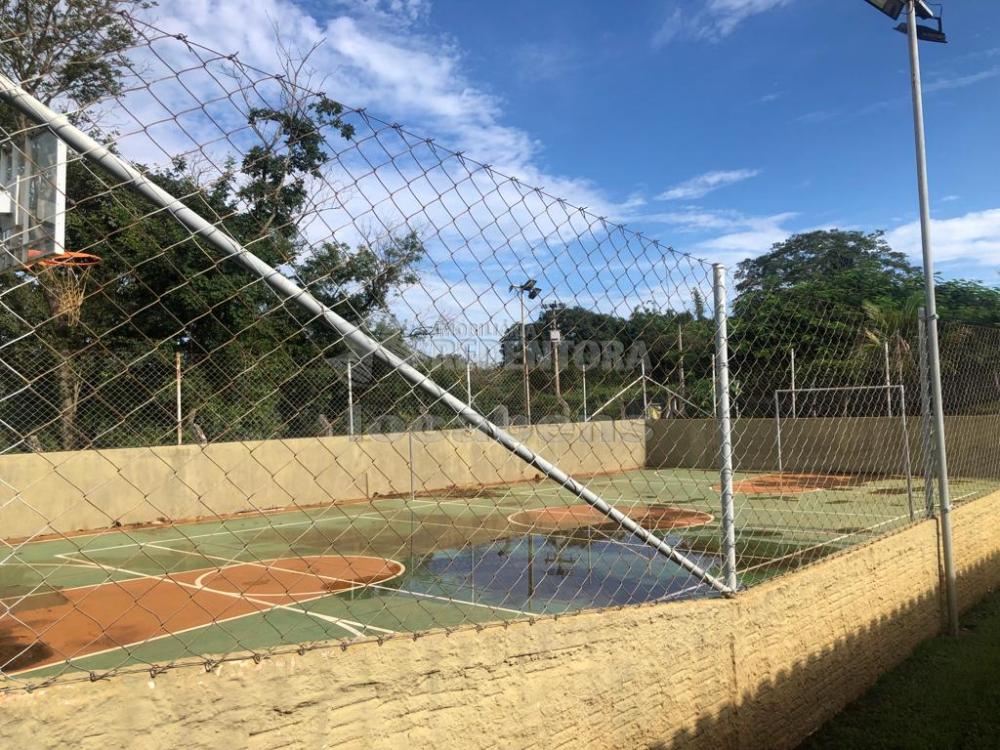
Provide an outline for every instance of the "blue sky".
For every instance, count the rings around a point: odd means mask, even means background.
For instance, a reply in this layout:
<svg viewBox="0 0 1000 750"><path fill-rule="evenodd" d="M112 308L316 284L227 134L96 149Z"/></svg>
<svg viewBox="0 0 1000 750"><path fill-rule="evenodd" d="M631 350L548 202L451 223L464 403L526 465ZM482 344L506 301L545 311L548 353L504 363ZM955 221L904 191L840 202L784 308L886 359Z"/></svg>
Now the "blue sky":
<svg viewBox="0 0 1000 750"><path fill-rule="evenodd" d="M272 62L273 20L291 45L322 44L312 59L330 94L353 106L362 106L610 218L625 222L682 251L729 263L762 252L791 233L822 227L885 229L893 246L918 258L919 248L906 42L887 19L859 0L821 3L785 0L680 0L630 3L425 0L311 1L273 0L178 0L153 16L213 46L238 52L265 66ZM936 247L941 275L1000 282L1000 149L996 137L1000 115L1000 3L949 2L944 10L950 45L922 45Z"/></svg>

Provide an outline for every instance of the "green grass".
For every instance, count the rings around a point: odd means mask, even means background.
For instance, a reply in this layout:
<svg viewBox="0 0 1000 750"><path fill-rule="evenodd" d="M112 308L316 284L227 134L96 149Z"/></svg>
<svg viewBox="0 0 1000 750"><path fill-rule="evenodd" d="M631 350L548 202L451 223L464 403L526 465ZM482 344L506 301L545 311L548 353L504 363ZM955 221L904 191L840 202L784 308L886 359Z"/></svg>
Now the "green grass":
<svg viewBox="0 0 1000 750"><path fill-rule="evenodd" d="M983 749L1000 747L1000 592L996 592L962 618L962 634L956 638L941 636L921 645L909 660L881 678L873 688L801 745L800 750L868 748L876 749L903 748L910 750Z"/></svg>

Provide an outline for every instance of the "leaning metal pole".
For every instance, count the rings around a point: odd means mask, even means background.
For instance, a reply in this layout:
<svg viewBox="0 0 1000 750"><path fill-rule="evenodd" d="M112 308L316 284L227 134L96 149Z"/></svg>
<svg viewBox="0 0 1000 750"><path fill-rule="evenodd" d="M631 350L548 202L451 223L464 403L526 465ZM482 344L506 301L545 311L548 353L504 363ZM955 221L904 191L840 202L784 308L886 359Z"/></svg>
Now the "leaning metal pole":
<svg viewBox="0 0 1000 750"><path fill-rule="evenodd" d="M910 0L907 5L909 50L918 184L927 323L926 327L931 391L935 433L935 451L940 507L940 522L949 632L956 636L959 629L956 577L953 553L953 540L942 394L933 257L930 233L930 215L921 83L915 1Z"/></svg>
<svg viewBox="0 0 1000 750"><path fill-rule="evenodd" d="M501 445L513 454L571 492L651 547L724 595L735 591L703 569L696 563L554 465L523 444L319 301L314 296L253 254L234 239L151 181L127 161L74 126L65 116L55 112L23 90L7 76L0 72L0 98L36 122L47 127L59 138L84 157L99 165L123 185L169 213L194 236L210 244L260 278L279 294L306 310L341 335L352 349L373 355L394 369L413 386L421 389L453 410L464 421Z"/></svg>
<svg viewBox="0 0 1000 750"><path fill-rule="evenodd" d="M732 431L729 394L729 375L725 267L716 263L713 267L713 281L716 329L715 338L715 357L717 373L716 386L717 419L719 436L721 526L723 557L723 576L727 587L734 591L737 587L735 541L735 517L733 493Z"/></svg>

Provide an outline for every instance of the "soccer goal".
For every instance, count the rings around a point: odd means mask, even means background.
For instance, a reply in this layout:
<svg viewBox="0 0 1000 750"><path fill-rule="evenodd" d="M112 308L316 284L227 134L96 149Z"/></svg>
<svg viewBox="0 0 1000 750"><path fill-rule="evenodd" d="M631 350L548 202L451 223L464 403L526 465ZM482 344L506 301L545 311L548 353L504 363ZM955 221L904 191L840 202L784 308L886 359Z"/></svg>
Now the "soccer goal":
<svg viewBox="0 0 1000 750"><path fill-rule="evenodd" d="M905 479L907 502L911 520L915 519L912 466L905 389L900 383L883 385L818 387L774 390L775 447L779 477L786 477L786 469L794 469L796 480L801 484L813 476L815 488L833 486L847 474L856 474L861 477L886 473L898 459L898 469ZM822 439L810 441L808 456L795 451L794 436L789 425L805 419L820 420L812 430L819 430ZM886 437L873 448L870 435L859 435L865 430L877 430L876 436ZM812 452L819 443L827 445L827 453L821 456ZM869 425L857 420L866 419L880 420ZM860 451L867 451L865 456L856 455Z"/></svg>

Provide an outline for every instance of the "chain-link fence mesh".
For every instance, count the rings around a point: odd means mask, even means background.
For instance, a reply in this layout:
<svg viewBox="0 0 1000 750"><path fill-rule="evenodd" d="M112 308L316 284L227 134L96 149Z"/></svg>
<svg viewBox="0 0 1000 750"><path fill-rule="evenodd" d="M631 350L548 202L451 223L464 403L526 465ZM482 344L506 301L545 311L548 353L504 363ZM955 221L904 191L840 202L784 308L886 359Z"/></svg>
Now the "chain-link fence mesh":
<svg viewBox="0 0 1000 750"><path fill-rule="evenodd" d="M724 595L926 515L924 427L916 313L901 322L731 276L725 309L716 309L713 267L307 87L291 69L277 76L126 16L113 27L124 48L79 64L107 65L114 83L67 92L46 72L23 75L3 93L3 147L20 149L51 128L68 143L66 257L10 267L0 289L0 524L0 668L5 688L240 658L311 648L687 597ZM943 369L964 382L945 392L950 414L995 420L998 400L988 331L942 330ZM969 469L969 496L996 486L996 445ZM5 54L29 58L34 37L10 24L2 28ZM723 434L723 395L734 419L731 437Z"/></svg>

